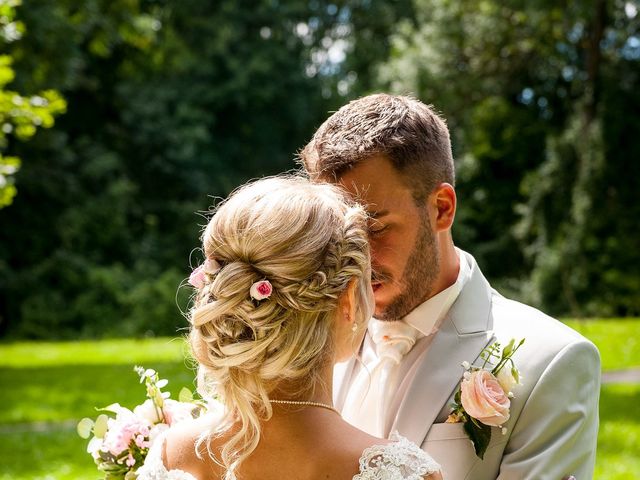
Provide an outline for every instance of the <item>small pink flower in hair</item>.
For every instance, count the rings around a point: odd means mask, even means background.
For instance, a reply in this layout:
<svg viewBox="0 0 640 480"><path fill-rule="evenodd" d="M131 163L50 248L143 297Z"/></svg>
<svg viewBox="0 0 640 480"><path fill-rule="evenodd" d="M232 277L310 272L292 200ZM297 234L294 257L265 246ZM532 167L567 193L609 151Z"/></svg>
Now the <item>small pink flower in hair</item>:
<svg viewBox="0 0 640 480"><path fill-rule="evenodd" d="M204 265L200 265L195 269L191 273L188 281L191 285L197 289L202 289L206 282L206 277Z"/></svg>
<svg viewBox="0 0 640 480"><path fill-rule="evenodd" d="M221 268L219 264L213 259L207 258L203 264L194 269L190 275L188 282L197 289L202 289L206 283L206 274L212 274L216 272Z"/></svg>
<svg viewBox="0 0 640 480"><path fill-rule="evenodd" d="M221 266L216 260L211 258L207 258L204 263L204 268L206 273L213 274L217 272L221 267Z"/></svg>
<svg viewBox="0 0 640 480"><path fill-rule="evenodd" d="M273 288L271 284L268 280L262 280L257 282L253 283L250 289L250 296L254 299L259 301L270 297L273 291Z"/></svg>

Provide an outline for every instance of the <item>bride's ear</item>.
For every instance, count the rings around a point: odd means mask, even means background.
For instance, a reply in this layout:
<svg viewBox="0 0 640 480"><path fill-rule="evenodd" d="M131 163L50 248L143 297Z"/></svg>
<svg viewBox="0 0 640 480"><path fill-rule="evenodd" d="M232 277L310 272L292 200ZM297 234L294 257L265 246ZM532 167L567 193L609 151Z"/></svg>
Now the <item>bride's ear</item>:
<svg viewBox="0 0 640 480"><path fill-rule="evenodd" d="M349 359L354 355L362 340L366 328L362 328L365 323L357 324L358 316L358 301L359 297L357 292L360 280L354 277L349 282L346 288L338 299L338 306L334 322L334 332L336 344L336 348L334 362L342 362Z"/></svg>
<svg viewBox="0 0 640 480"><path fill-rule="evenodd" d="M357 296L356 292L358 285L358 279L354 276L349 282L345 290L339 298L338 313L338 321L344 324L342 325L351 328L356 320L357 300Z"/></svg>

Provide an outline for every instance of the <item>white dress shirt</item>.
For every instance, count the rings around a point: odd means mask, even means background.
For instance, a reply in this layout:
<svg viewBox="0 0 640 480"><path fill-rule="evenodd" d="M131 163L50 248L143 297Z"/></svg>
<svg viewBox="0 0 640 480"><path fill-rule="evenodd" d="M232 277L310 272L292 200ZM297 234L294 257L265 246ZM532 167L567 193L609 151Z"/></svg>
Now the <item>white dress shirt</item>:
<svg viewBox="0 0 640 480"><path fill-rule="evenodd" d="M401 401L415 374L415 370L422 356L427 352L432 340L470 275L471 270L463 254L456 249L460 262L460 267L456 281L450 286L422 303L400 321L414 327L415 344L399 363L394 362L385 367L383 385L371 389L372 372L377 375L380 363L376 346L372 339L381 322L372 318L363 346L361 360L354 368L351 375L351 386L346 396L342 411L344 418L358 428L376 436L388 437ZM369 398L383 394L384 398ZM382 409L382 419L378 415Z"/></svg>

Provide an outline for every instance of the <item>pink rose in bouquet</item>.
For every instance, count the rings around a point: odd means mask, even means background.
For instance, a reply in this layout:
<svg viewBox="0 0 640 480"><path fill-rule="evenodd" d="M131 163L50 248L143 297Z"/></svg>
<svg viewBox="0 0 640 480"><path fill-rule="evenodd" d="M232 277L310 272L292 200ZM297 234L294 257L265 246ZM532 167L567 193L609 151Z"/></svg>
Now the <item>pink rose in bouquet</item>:
<svg viewBox="0 0 640 480"><path fill-rule="evenodd" d="M149 435L151 424L144 419L139 417L127 409L123 409L116 414L116 418L109 418L107 425L107 430L103 438L101 449L117 457L129 449L131 443L134 442L139 449L149 448L149 443L147 439Z"/></svg>

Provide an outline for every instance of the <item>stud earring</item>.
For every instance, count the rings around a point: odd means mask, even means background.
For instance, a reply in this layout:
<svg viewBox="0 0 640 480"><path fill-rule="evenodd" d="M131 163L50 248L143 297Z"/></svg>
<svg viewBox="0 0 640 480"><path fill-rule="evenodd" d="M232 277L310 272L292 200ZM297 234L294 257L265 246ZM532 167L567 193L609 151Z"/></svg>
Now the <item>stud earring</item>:
<svg viewBox="0 0 640 480"><path fill-rule="evenodd" d="M357 332L358 328L358 326L356 322L354 322L351 328L352 332L355 333Z"/></svg>

